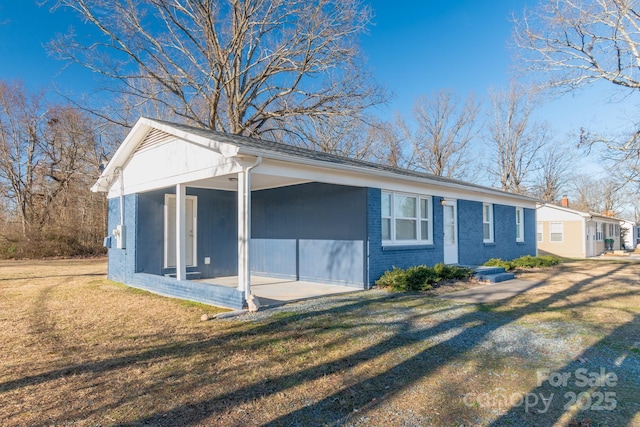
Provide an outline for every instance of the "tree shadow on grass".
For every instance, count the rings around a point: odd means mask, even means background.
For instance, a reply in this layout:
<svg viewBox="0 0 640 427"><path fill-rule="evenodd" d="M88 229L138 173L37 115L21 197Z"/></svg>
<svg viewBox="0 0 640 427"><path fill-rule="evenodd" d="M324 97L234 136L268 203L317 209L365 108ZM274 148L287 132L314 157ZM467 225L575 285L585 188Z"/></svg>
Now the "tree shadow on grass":
<svg viewBox="0 0 640 427"><path fill-rule="evenodd" d="M445 365L467 356L469 352L483 343L492 332L519 319L530 312L547 310L556 303L580 292L592 283L614 273L610 271L605 274L588 278L573 285L567 291L549 295L525 308L502 312L462 310L463 314L453 318L448 318L436 324L423 322L437 310L402 316L384 325L394 331L390 336L365 348L354 351L339 360L334 360L248 385L229 384L228 391L212 397L177 406L167 411L161 411L122 425L196 425L224 415L229 409L289 390L299 385L335 374L339 375L370 361L405 349L409 352L415 343L431 342L429 348L412 355L382 372L360 380L325 397L273 419L268 425L337 425L353 420L355 411L375 410L381 404ZM413 297L390 294L374 298L363 298L357 295L346 297L342 306L291 314L249 327L197 342L178 343L154 348L131 355L101 361L79 364L0 384L0 392L47 382L66 376L87 373L105 373L142 362L166 358L180 358L211 351L223 344L265 335L264 339L253 340L244 351L259 351L261 346L269 345L275 332L288 328L308 328L308 324L296 325L319 318L318 330L341 329L350 326L329 324L322 316L338 316L352 312L366 313L367 309L385 309L377 306L394 300L405 301ZM495 422L495 426L513 422L517 425L537 425L531 414L524 413L521 406L512 408ZM637 324L615 330L613 334L637 331ZM622 414L625 420L630 421L636 412L632 408ZM365 313L362 321L353 325L353 329L368 324ZM140 396L153 390L141 389L135 393ZM552 415L558 419L563 416L563 411ZM194 391L199 385L192 383Z"/></svg>
<svg viewBox="0 0 640 427"><path fill-rule="evenodd" d="M483 343L492 332L523 317L525 312L518 309L510 312L502 312L498 315L490 312L475 311L422 328L416 328L413 322L424 317L424 313L406 317L394 324L395 332L391 337L366 348L352 353L338 360L315 366L275 378L264 384L253 384L236 388L226 393L188 405L180 405L169 411L155 414L136 420L133 425L155 424L170 425L177 423L184 425L194 425L223 414L229 407L245 404L331 374L339 374L360 364L412 345L413 343L434 340L434 344L424 351L418 353L382 372L353 384L301 408L293 410L270 421L267 425L308 425L312 424L339 425L352 420L354 411L365 411L373 409L446 364L456 360ZM578 293L586 286L613 273L609 272L602 275L591 277L572 285L567 291L551 295L531 305L533 310L543 310L573 294ZM515 421L515 425L538 425L519 406L497 420L495 425ZM621 414L627 422L633 418L635 411ZM563 414L558 412L557 420Z"/></svg>
<svg viewBox="0 0 640 427"><path fill-rule="evenodd" d="M78 375L86 373L97 373L111 371L142 362L174 356L186 357L221 346L225 342L237 340L248 335L259 335L283 328L293 322L312 317L328 314L338 315L344 313L371 305L391 300L397 299L400 295L388 294L377 298L365 299L353 297L345 298L346 303L340 307L322 309L280 318L273 321L237 331L232 331L226 334L205 340L190 343L178 342L150 349L136 354L92 362L77 364L46 372L0 383L0 392L6 392L22 387L32 386L72 375ZM264 345L268 344L269 339L260 343ZM46 314L40 313L41 318Z"/></svg>

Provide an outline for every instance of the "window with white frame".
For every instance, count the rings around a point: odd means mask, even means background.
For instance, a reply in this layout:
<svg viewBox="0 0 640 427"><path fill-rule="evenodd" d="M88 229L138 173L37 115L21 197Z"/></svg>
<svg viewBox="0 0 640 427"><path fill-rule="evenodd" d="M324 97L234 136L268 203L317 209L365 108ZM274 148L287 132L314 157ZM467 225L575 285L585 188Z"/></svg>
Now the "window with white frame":
<svg viewBox="0 0 640 427"><path fill-rule="evenodd" d="M599 222L596 222L596 241L602 241L603 239L603 224Z"/></svg>
<svg viewBox="0 0 640 427"><path fill-rule="evenodd" d="M521 207L516 207L516 241L519 242L523 242L524 240L524 209Z"/></svg>
<svg viewBox="0 0 640 427"><path fill-rule="evenodd" d="M493 204L483 203L483 242L488 243L493 243L494 239Z"/></svg>
<svg viewBox="0 0 640 427"><path fill-rule="evenodd" d="M563 242L563 238L564 224L560 222L561 223L550 223L550 242Z"/></svg>
<svg viewBox="0 0 640 427"><path fill-rule="evenodd" d="M609 228L608 237L614 237L614 224L609 224Z"/></svg>
<svg viewBox="0 0 640 427"><path fill-rule="evenodd" d="M537 222L536 227L536 234L537 242L543 242L543 223L541 222Z"/></svg>
<svg viewBox="0 0 640 427"><path fill-rule="evenodd" d="M382 192L381 206L382 210L382 239L384 243L390 244L423 243L428 244L432 243L432 214L431 197L400 193Z"/></svg>

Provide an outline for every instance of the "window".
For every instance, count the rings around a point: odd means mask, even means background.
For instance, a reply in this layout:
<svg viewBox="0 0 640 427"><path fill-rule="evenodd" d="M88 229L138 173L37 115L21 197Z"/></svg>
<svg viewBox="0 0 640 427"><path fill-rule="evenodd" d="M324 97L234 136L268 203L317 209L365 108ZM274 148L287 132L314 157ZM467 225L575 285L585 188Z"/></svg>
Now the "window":
<svg viewBox="0 0 640 427"><path fill-rule="evenodd" d="M609 228L608 237L614 237L614 224L609 224Z"/></svg>
<svg viewBox="0 0 640 427"><path fill-rule="evenodd" d="M537 222L536 229L536 234L537 242L543 242L543 223L541 222Z"/></svg>
<svg viewBox="0 0 640 427"><path fill-rule="evenodd" d="M396 193L382 192L381 204L382 228L382 240L387 243L431 243L432 239L431 206L431 198L414 195Z"/></svg>
<svg viewBox="0 0 640 427"><path fill-rule="evenodd" d="M603 224L599 222L596 222L596 241L602 241L603 239Z"/></svg>
<svg viewBox="0 0 640 427"><path fill-rule="evenodd" d="M563 223L550 223L550 241L553 242L562 242L563 240Z"/></svg>
<svg viewBox="0 0 640 427"><path fill-rule="evenodd" d="M493 212L493 205L484 203L483 206L483 242L490 243L494 241Z"/></svg>
<svg viewBox="0 0 640 427"><path fill-rule="evenodd" d="M516 241L519 242L523 242L524 240L524 209L520 207L516 207Z"/></svg>

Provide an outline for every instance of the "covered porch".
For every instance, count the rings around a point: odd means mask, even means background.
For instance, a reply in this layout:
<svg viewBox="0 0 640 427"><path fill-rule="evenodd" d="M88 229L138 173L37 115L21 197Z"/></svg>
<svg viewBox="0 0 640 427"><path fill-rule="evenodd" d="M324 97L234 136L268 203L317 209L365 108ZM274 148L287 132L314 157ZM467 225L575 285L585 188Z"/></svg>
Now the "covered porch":
<svg viewBox="0 0 640 427"><path fill-rule="evenodd" d="M125 141L122 146L132 149L116 155L103 174L106 180L97 183L108 189L110 204L110 228L124 236L110 250L110 277L130 285L166 295L240 309L250 294L257 296L263 305L273 304L332 293L349 292L368 287L366 264L367 214L367 190L360 178L351 180L351 185L344 185L345 178L325 168L286 161L276 153L264 159L261 150L239 153L238 146L190 133L182 135L179 129L156 123L151 130L142 125L133 129L127 139L139 139L139 143Z"/></svg>
<svg viewBox="0 0 640 427"><path fill-rule="evenodd" d="M299 280L268 277L263 276L251 275L250 280L253 294L258 298L261 305L266 306L274 306L296 301L319 297L360 291L361 288ZM237 289L239 282L238 276L227 276L208 279L201 279L197 281L200 282L218 286L223 286Z"/></svg>

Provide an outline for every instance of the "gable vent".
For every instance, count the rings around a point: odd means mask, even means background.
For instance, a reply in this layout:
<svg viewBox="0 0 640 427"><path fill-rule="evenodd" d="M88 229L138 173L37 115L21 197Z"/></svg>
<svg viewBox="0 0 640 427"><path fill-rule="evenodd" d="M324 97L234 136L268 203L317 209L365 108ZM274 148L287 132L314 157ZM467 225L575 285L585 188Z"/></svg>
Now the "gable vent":
<svg viewBox="0 0 640 427"><path fill-rule="evenodd" d="M139 144L135 151L137 153L155 146L162 144L176 138L172 135L157 129L151 129L145 137L143 141Z"/></svg>

